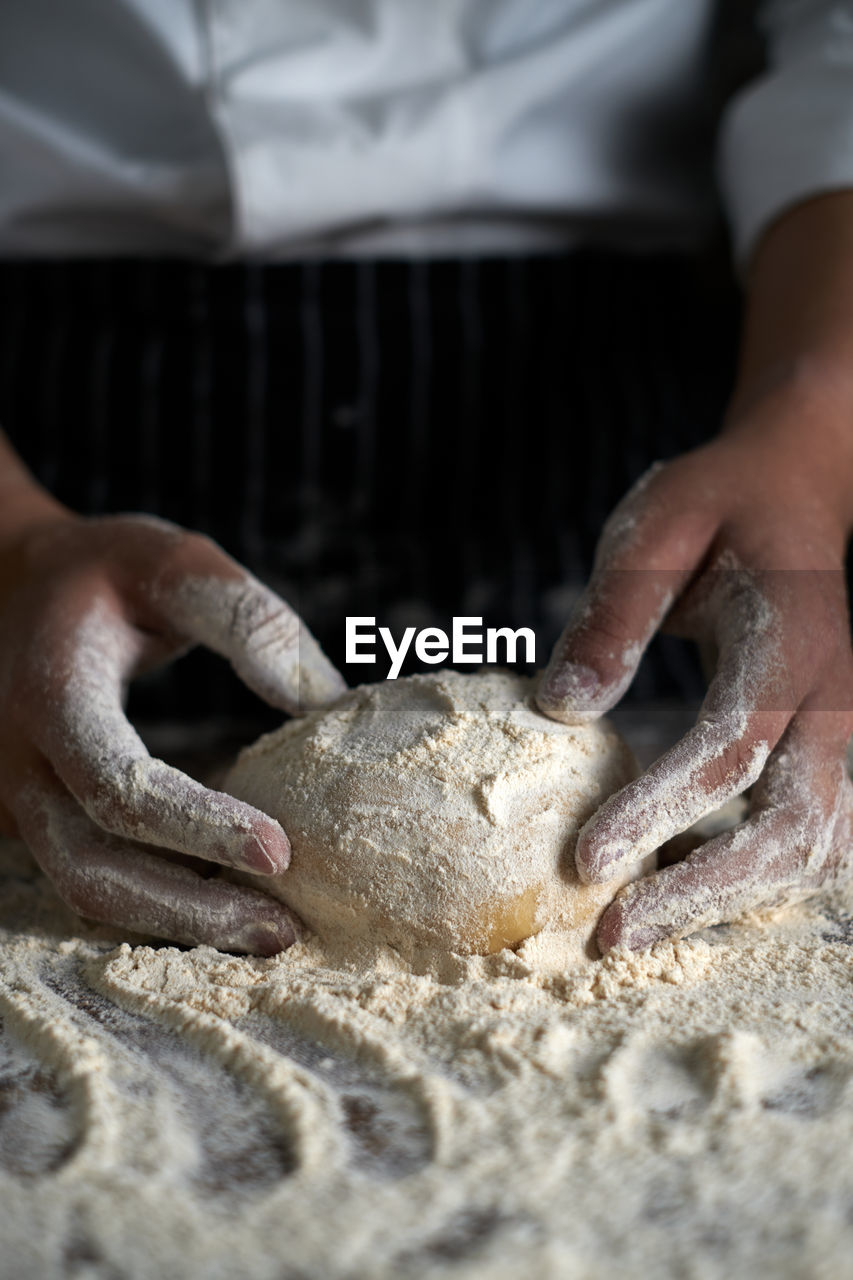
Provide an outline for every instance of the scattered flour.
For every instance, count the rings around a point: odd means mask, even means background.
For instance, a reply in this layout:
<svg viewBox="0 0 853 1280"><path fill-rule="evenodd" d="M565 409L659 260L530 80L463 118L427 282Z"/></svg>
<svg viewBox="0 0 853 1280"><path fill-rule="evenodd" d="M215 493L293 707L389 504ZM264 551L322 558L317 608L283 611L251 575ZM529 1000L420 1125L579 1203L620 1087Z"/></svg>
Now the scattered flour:
<svg viewBox="0 0 853 1280"><path fill-rule="evenodd" d="M639 1277L727 1280L732 1276L834 1280L850 1274L853 1234L853 893L848 890L637 954L616 950L603 959L561 957L559 931L544 931L517 948L483 956L424 950L413 961L391 946L349 950L315 936L270 960L139 944L82 923L63 906L20 844L0 841L0 1255L4 1275L29 1278L264 1280L492 1280Z"/></svg>

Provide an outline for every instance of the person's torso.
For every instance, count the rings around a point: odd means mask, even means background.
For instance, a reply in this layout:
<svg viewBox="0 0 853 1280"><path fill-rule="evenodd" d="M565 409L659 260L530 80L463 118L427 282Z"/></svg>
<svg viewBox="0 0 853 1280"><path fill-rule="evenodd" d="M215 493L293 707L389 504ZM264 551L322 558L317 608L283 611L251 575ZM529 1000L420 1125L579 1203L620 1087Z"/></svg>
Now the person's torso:
<svg viewBox="0 0 853 1280"><path fill-rule="evenodd" d="M714 0L508 0L204 0L5 0L0 68L0 254L162 252L215 256L380 250L503 249L561 242L582 227L655 227L672 236L702 220L711 205L708 67Z"/></svg>

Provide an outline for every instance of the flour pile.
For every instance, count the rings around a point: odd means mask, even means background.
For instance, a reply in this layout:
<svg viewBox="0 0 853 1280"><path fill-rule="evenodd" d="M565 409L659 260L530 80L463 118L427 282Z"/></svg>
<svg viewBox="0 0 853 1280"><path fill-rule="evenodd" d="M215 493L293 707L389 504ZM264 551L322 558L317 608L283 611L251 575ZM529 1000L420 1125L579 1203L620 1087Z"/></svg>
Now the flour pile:
<svg viewBox="0 0 853 1280"><path fill-rule="evenodd" d="M417 945L464 953L501 951L547 928L561 931L563 955L579 959L591 941L597 920L621 883L636 874L636 868L608 885L580 885L573 860L576 832L607 796L635 776L629 749L606 723L571 727L546 718L532 706L532 681L505 671L466 675L451 670L354 688L332 707L289 722L245 751L224 782L224 789L281 821L294 850L289 870L275 881L259 880L259 886L280 895L312 930L347 945L355 938L386 943L410 955Z"/></svg>

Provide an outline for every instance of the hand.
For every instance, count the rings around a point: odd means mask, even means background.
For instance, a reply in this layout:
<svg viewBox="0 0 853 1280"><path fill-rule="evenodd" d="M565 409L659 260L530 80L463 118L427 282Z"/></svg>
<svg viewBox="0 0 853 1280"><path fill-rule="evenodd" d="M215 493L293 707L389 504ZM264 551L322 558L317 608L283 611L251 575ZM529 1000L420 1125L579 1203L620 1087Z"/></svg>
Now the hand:
<svg viewBox="0 0 853 1280"><path fill-rule="evenodd" d="M204 876L201 860L264 875L284 871L291 857L288 840L278 823L245 803L206 788L150 755L122 712L123 692L128 679L199 641L229 659L240 677L265 700L291 714L333 700L346 685L291 609L207 539L154 519L133 516L88 520L52 508L0 551L0 822L5 833L21 835L65 902L81 916L184 943L206 943L227 950L274 954L294 941L299 926L285 907L260 891Z"/></svg>
<svg viewBox="0 0 853 1280"><path fill-rule="evenodd" d="M626 887L603 915L597 935L603 951L622 943L636 949L853 877L853 795L845 764L845 751L853 726L853 670L843 564L849 521L849 470L840 483L831 455L808 423L831 412L826 405L777 388L747 407L732 430L713 443L647 474L616 510L605 528L589 586L545 673L537 697L542 711L569 724L594 719L609 710L627 689L647 644L659 625L717 649L717 668L694 728L643 775L607 801L580 832L575 859L584 881L606 881L754 783L750 816L739 828L709 841L681 862Z"/></svg>

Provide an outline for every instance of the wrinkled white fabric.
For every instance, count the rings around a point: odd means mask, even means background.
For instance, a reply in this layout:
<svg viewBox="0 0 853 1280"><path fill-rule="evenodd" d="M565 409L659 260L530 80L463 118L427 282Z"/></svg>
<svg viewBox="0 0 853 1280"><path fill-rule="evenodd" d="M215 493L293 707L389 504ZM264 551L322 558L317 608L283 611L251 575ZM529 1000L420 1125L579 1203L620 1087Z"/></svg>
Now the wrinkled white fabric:
<svg viewBox="0 0 853 1280"><path fill-rule="evenodd" d="M746 88L729 107L721 131L720 168L738 257L745 260L765 226L787 207L819 193L853 186L853 2L849 0L775 0L763 6L762 17L768 40L769 66L767 72Z"/></svg>
<svg viewBox="0 0 853 1280"><path fill-rule="evenodd" d="M653 230L673 241L706 225L714 207L708 155L709 50L715 0L371 0L3 0L0 48L0 254L163 252L215 257L296 255L312 252L434 252L537 247L605 228L609 234ZM808 193L853 182L853 11L850 0L790 0L767 7L773 69L736 100L723 129L722 178L742 254L779 209Z"/></svg>

